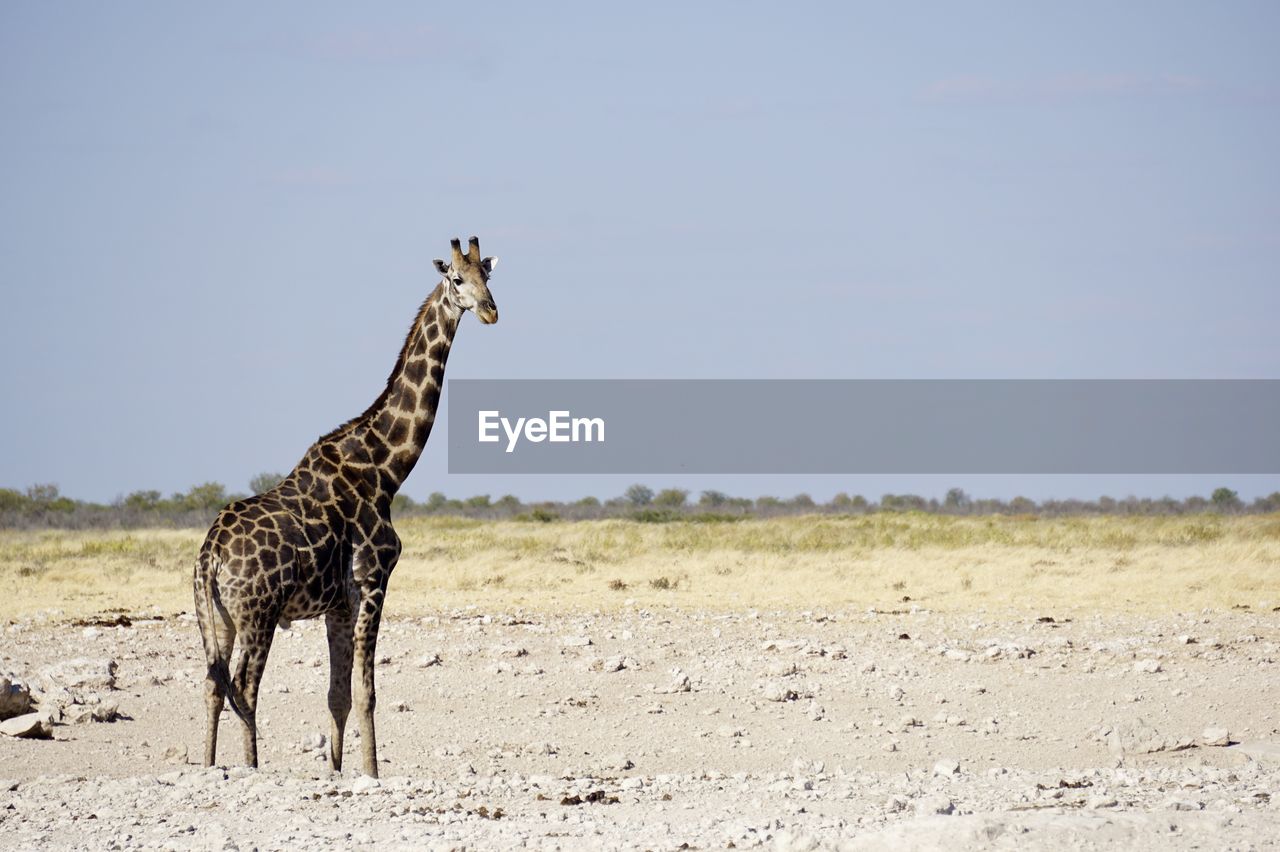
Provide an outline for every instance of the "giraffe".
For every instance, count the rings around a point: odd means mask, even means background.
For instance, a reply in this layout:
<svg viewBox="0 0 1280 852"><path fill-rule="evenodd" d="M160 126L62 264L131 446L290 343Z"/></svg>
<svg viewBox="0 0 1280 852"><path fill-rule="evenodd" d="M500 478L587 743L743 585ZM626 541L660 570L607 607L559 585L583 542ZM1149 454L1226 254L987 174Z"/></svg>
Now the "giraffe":
<svg viewBox="0 0 1280 852"><path fill-rule="evenodd" d="M420 308L382 393L362 414L316 440L284 481L263 494L230 503L218 514L198 554L193 580L196 613L208 668L204 686L207 715L204 764L211 767L216 759L218 723L226 699L243 725L245 763L257 767L257 693L277 624L287 628L292 620L325 616L330 662L328 705L331 717L330 762L333 771L342 770L344 729L352 704L352 671L357 668L356 708L359 716L364 774L377 778L374 667L376 640L388 581L402 548L389 516L392 498L416 464L432 429L449 351L464 311L472 310L485 325L497 322L498 312L487 284L498 258L481 258L478 239L472 236L465 254L458 239L451 240L452 261L433 261L442 278ZM241 648L233 678L230 669L231 649L238 639Z"/></svg>

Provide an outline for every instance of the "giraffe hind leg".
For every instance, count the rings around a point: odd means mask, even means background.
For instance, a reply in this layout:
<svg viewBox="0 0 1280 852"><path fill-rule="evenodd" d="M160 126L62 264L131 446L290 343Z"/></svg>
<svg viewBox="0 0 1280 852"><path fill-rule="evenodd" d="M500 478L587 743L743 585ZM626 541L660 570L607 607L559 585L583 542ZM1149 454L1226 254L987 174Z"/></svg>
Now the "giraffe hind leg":
<svg viewBox="0 0 1280 852"><path fill-rule="evenodd" d="M244 760L247 765L254 768L258 767L256 716L259 686L266 664L277 620L273 619L240 632L241 648L236 674L232 685L241 707L241 717L244 727Z"/></svg>
<svg viewBox="0 0 1280 852"><path fill-rule="evenodd" d="M234 688L230 681L230 661L236 638L236 631L225 610L215 607L209 615L208 629L217 640L206 649L208 668L205 680L206 726L204 765L210 767L216 764L218 729L228 690ZM233 709L238 704L236 697L231 695Z"/></svg>

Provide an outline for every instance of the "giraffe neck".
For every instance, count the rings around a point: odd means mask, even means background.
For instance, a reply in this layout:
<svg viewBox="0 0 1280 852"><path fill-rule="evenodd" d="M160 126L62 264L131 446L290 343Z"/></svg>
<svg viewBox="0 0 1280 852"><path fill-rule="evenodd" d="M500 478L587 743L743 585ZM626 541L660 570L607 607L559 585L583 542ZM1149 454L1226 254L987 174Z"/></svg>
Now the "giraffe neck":
<svg viewBox="0 0 1280 852"><path fill-rule="evenodd" d="M388 499L396 493L418 461L432 429L442 388L446 363L463 311L451 300L442 281L432 292L420 309L382 394L355 423L380 470L379 488Z"/></svg>

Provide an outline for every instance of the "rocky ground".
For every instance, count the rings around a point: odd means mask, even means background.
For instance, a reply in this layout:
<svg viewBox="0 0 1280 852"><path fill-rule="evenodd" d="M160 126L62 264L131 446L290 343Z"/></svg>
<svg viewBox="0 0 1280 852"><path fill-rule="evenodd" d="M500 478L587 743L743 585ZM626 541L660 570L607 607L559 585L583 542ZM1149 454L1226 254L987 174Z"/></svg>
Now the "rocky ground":
<svg viewBox="0 0 1280 852"><path fill-rule="evenodd" d="M262 770L240 768L237 720L224 715L220 768L201 769L204 664L191 617L127 617L114 624L71 624L53 614L8 625L0 649L0 722L14 736L0 736L0 847L275 849L376 844L386 848L1064 848L1269 848L1280 845L1280 614L1267 610L1161 615L895 611L693 613L631 606L617 613L564 615L459 611L384 623L378 654L381 781L358 776L358 738L348 739L348 770L335 777L325 764L327 668L323 624L308 621L277 633L259 704Z"/></svg>

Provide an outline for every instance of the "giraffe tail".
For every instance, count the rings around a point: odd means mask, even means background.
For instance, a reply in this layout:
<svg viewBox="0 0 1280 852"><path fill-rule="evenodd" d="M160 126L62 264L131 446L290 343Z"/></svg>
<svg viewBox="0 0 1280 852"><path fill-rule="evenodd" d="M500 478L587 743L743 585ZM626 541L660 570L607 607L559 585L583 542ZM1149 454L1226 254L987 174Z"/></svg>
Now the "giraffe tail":
<svg viewBox="0 0 1280 852"><path fill-rule="evenodd" d="M202 553L197 563L195 574L195 604L198 623L208 665L207 677L212 680L225 697L234 714L245 722L246 717L230 675L229 667L230 647L223 651L218 640L215 619L221 617L214 601L217 596L216 581L219 565Z"/></svg>

